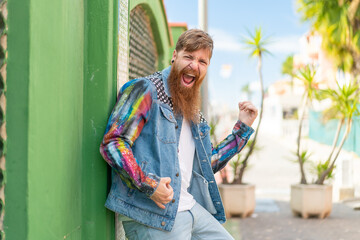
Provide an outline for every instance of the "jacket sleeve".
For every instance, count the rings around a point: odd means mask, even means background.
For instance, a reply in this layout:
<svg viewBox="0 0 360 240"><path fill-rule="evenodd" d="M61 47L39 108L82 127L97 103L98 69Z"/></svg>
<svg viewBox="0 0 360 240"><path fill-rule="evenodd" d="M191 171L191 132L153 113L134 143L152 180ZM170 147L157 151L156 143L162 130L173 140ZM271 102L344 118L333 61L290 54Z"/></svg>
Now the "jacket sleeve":
<svg viewBox="0 0 360 240"><path fill-rule="evenodd" d="M214 173L222 169L233 156L241 151L248 141L251 135L254 131L253 129L240 121L237 121L233 129L231 134L229 135L215 147L212 150L211 165Z"/></svg>
<svg viewBox="0 0 360 240"><path fill-rule="evenodd" d="M144 126L149 119L150 112L153 99L152 96L152 90L149 82L145 80L134 80L125 84L119 93L118 100L111 114L108 122L103 140L100 146L100 152L105 160L115 171L126 184L130 188L136 188L150 197L157 188L160 178L154 174L145 174L140 167L138 162L133 155L132 148L134 142L140 134Z"/></svg>

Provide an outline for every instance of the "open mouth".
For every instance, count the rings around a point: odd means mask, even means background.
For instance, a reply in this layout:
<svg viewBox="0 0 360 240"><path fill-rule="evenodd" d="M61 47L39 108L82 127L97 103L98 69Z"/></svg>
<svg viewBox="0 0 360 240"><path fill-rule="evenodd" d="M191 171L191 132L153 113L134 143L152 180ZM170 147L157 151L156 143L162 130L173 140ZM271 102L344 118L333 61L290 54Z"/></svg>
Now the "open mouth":
<svg viewBox="0 0 360 240"><path fill-rule="evenodd" d="M184 73L181 78L182 80L182 84L186 87L190 87L194 84L195 80L195 75L191 74L187 73L189 74Z"/></svg>

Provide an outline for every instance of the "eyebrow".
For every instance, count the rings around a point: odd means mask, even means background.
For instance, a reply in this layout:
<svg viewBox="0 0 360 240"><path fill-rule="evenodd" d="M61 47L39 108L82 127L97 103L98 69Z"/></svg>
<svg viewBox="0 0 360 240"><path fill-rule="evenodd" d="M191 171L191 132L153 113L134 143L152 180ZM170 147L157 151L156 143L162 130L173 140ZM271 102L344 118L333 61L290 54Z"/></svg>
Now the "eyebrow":
<svg viewBox="0 0 360 240"><path fill-rule="evenodd" d="M194 58L193 53L188 51L185 51L184 49L184 55L186 56L190 56L193 60ZM209 57L207 61L205 58L199 58L199 61L203 61L207 63L205 64L209 64L210 63L210 59Z"/></svg>

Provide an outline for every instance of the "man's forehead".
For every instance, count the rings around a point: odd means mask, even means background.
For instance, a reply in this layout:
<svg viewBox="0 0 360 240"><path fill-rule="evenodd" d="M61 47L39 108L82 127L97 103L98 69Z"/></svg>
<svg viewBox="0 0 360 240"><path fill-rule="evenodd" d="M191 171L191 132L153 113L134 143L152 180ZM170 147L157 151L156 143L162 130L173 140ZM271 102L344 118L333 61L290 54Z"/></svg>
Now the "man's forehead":
<svg viewBox="0 0 360 240"><path fill-rule="evenodd" d="M207 56L209 60L210 58L210 49L206 48L200 48L202 49L193 50L189 50L183 49L179 51L182 52L186 54L195 54L199 52L204 51L205 54L206 52L208 56Z"/></svg>

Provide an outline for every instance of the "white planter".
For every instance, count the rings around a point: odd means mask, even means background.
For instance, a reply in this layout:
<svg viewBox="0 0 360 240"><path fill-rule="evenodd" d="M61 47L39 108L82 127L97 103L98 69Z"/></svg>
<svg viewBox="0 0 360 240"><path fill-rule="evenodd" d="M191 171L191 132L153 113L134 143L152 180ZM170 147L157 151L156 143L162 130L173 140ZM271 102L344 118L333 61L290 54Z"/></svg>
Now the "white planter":
<svg viewBox="0 0 360 240"><path fill-rule="evenodd" d="M222 199L224 205L226 217L229 218L233 215L239 215L243 218L250 216L254 212L255 206L255 186L251 184L246 184L242 185L238 184L219 184L219 188Z"/></svg>
<svg viewBox="0 0 360 240"><path fill-rule="evenodd" d="M332 208L332 185L300 184L291 185L291 200L290 204L294 215L300 215L304 218L308 218L310 216L316 216L322 219L330 215Z"/></svg>

